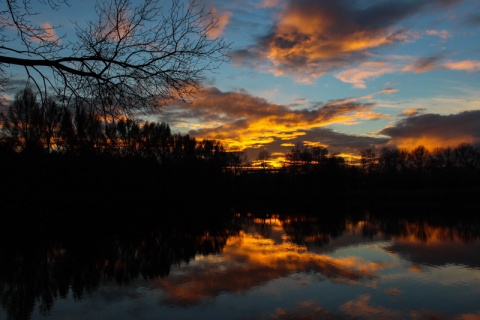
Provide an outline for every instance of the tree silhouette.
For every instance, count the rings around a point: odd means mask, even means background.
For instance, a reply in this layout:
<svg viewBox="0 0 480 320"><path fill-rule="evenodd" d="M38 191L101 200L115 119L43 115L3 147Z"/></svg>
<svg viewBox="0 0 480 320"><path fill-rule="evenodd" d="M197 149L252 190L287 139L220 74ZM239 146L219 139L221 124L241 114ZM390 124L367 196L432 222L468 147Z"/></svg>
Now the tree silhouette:
<svg viewBox="0 0 480 320"><path fill-rule="evenodd" d="M198 90L206 72L213 71L228 59L227 52L229 45L223 39L212 37L219 21L212 12L208 12L194 0L189 1L186 6L179 0L173 0L168 4L158 0L149 0L138 2L122 0L96 1L94 11L98 17L83 23L76 22L76 35L65 34L59 38L55 34L62 31L60 27L40 26L33 22L36 12L30 0L19 1L6 0L0 11L0 83L4 85L8 81L6 68L13 65L24 67L30 81L34 83L45 100L48 87L55 95L69 99L88 101L105 113L132 113L137 110L155 108L170 100L180 98L185 99ZM60 10L69 8L68 0L49 0L36 3L38 10Z"/></svg>
<svg viewBox="0 0 480 320"><path fill-rule="evenodd" d="M409 160L411 167L420 172L422 172L426 167L428 163L429 159L429 151L422 145L420 145L412 150L409 154Z"/></svg>
<svg viewBox="0 0 480 320"><path fill-rule="evenodd" d="M7 132L13 140L16 148L23 150L38 149L41 145L40 135L41 117L40 105L37 103L35 95L31 89L28 86L25 90L18 92L15 96L14 100L9 107L6 115L2 113L3 130Z"/></svg>
<svg viewBox="0 0 480 320"><path fill-rule="evenodd" d="M263 169L265 170L267 167L267 161L270 157L270 153L265 149L264 149L260 151L257 157L257 160L259 160Z"/></svg>
<svg viewBox="0 0 480 320"><path fill-rule="evenodd" d="M361 152L361 161L362 167L364 171L365 172L370 175L374 170L375 167L377 163L377 159L376 154L371 150L373 149L367 149Z"/></svg>

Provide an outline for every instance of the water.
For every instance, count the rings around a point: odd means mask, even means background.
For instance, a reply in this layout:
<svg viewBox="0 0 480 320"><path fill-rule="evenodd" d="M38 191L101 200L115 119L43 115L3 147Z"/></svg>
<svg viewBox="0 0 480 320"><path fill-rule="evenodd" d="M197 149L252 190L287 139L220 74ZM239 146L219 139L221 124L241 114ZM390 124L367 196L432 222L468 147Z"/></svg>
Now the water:
<svg viewBox="0 0 480 320"><path fill-rule="evenodd" d="M214 222L183 219L176 221L157 221L144 228L65 232L32 233L28 235L9 235L9 241L3 240L0 268L1 318L24 319L326 319L480 319L480 224L477 219L452 217L384 215L380 216L364 215L331 217L292 215L268 215L236 214Z"/></svg>

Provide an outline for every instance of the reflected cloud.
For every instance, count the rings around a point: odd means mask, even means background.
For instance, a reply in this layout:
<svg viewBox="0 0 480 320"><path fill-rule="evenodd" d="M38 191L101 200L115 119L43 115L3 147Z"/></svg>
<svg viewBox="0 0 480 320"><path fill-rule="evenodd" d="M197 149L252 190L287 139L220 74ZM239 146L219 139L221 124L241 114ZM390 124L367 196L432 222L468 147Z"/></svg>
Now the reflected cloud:
<svg viewBox="0 0 480 320"><path fill-rule="evenodd" d="M401 319L402 317L401 313L397 311L382 307L372 305L370 301L372 295L366 294L358 297L357 299L349 301L342 305L340 309L347 314L353 317L358 317L364 319Z"/></svg>
<svg viewBox="0 0 480 320"><path fill-rule="evenodd" d="M475 314L466 314L460 315L456 317L455 316L455 320L480 320L480 311L479 311Z"/></svg>
<svg viewBox="0 0 480 320"><path fill-rule="evenodd" d="M238 237L233 237L228 240L221 256L209 256L198 259L193 263L182 268L177 275L173 271L169 278L157 280L157 285L165 291L166 297L162 303L169 305L187 305L197 303L225 292L239 292L246 291L270 281L289 276L296 273L313 271L319 274L319 277L325 277L331 280L347 284L357 284L360 279L371 279L376 277L375 272L388 266L381 262L363 261L355 257L334 258L326 255L309 252L306 247L287 241L279 243L272 239L266 238L255 233L240 233Z"/></svg>
<svg viewBox="0 0 480 320"><path fill-rule="evenodd" d="M299 304L296 308L292 309L277 308L275 313L253 318L253 319L257 320L264 319L277 319L281 320L283 319L287 320L290 319L295 320L299 319L322 320L336 320L345 319L345 317L340 315L336 315L329 310L323 307L312 301L306 301Z"/></svg>

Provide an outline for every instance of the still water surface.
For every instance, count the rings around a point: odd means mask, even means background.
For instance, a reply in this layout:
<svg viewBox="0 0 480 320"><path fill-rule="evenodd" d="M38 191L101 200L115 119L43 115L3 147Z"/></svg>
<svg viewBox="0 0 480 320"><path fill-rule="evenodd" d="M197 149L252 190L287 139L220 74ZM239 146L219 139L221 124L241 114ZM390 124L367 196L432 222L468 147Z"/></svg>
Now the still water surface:
<svg viewBox="0 0 480 320"><path fill-rule="evenodd" d="M30 238L15 244L3 243L0 271L1 318L30 319L445 319L468 320L480 319L480 225L479 220L446 218L389 216L375 217L368 215L327 218L316 216L237 214L213 225L194 222L160 222L154 226L134 232L101 232L95 235L71 234L36 241Z"/></svg>

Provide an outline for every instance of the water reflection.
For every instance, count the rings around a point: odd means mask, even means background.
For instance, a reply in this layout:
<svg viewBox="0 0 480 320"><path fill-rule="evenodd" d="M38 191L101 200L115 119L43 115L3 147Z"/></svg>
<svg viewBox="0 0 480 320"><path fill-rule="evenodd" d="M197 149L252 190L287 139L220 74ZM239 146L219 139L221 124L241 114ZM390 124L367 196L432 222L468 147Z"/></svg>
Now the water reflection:
<svg viewBox="0 0 480 320"><path fill-rule="evenodd" d="M41 229L29 230L29 234L17 234L13 232L3 236L0 252L0 295L2 306L10 319L27 319L38 303L41 314L48 315L53 306L55 300L71 297L75 300L80 300L92 293L103 283L115 283L119 285L126 285L138 278L151 279L168 276L172 266L187 263L197 256L214 254L220 252L229 237L238 232L232 224L206 226L196 223L189 224L179 223L166 224L163 220L159 226L141 230L134 229L121 233L114 229L88 230L74 229L58 232L49 228L48 233Z"/></svg>
<svg viewBox="0 0 480 320"><path fill-rule="evenodd" d="M72 316L81 309L83 318L95 316L99 309L109 318L119 313L131 318L153 319L164 316L169 318L268 319L340 319L357 318L372 319L389 318L480 319L480 308L476 299L480 293L480 222L476 219L456 219L439 216L376 216L369 214L342 216L268 215L236 214L211 223L183 220L154 222L147 228L122 230L103 228L95 232L31 232L27 235L11 233L3 236L0 252L0 297L4 314L10 319L25 319L42 315L57 318ZM132 301L143 306L132 311Z"/></svg>

